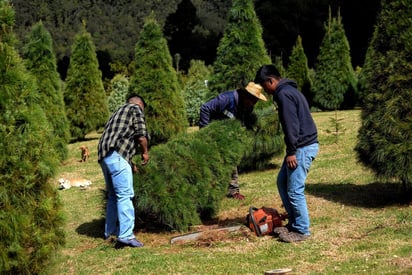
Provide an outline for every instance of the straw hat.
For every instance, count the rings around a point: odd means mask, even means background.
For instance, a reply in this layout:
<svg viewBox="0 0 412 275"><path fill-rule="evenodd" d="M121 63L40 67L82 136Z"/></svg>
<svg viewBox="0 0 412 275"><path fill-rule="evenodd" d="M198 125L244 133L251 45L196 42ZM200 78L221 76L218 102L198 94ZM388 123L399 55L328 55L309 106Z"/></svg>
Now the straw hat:
<svg viewBox="0 0 412 275"><path fill-rule="evenodd" d="M249 82L247 86L246 85L245 90L254 96L261 100L266 101L268 100L262 92L263 90L262 86L253 82Z"/></svg>

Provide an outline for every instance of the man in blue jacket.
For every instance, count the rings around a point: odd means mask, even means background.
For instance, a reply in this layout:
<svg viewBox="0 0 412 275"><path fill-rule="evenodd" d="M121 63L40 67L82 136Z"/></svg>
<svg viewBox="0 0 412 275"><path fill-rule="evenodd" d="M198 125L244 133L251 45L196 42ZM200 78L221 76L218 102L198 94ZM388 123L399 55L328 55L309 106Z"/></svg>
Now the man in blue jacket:
<svg viewBox="0 0 412 275"><path fill-rule="evenodd" d="M201 106L200 111L200 115L199 128L202 128L208 125L212 120L231 119L239 119L244 124L248 116L252 113L254 106L259 99L265 101L267 100L263 93L263 88L259 85L252 82L249 82L247 86L233 91L228 91L220 94L216 97ZM237 167L232 170L232 178L228 190L228 197L236 199L243 200L244 196L239 192L238 173Z"/></svg>
<svg viewBox="0 0 412 275"><path fill-rule="evenodd" d="M310 223L305 194L304 193L306 177L312 162L315 158L319 149L316 126L311 115L307 101L303 94L297 90L297 84L293 81L286 78L282 79L278 70L274 65L265 65L258 69L254 82L261 84L264 89L268 94L272 95L278 107L279 117L284 134L284 138L286 145L286 155L278 175L277 182L278 190L283 204L288 214L288 225L285 227L275 228L274 233L279 234L280 240L287 242L294 242L306 240L310 235L309 227Z"/></svg>

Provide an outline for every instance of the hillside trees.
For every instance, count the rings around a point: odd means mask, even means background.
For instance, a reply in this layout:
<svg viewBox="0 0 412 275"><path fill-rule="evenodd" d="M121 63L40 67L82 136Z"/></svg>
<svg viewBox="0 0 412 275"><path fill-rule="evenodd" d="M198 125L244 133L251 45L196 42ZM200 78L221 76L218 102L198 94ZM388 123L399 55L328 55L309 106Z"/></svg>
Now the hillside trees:
<svg viewBox="0 0 412 275"><path fill-rule="evenodd" d="M70 57L70 47L74 42L74 36L82 29L82 20L87 20L88 24L87 29L90 34L96 38L95 43L98 52L104 52L109 54L110 58L114 61L119 61L124 64L130 63L133 59L133 48L143 24L143 20L153 9L160 20L164 20L168 14L175 11L178 0L163 1L161 4L162 8L157 8L159 1L133 0L135 1L123 0L110 1L100 0L95 0L91 1L87 0L72 1L58 0L51 1L35 0L28 1L22 0L12 0L13 4L16 8L18 25L17 30L21 36L25 35L26 30L25 28L41 20L51 33L55 41L57 57L60 61L64 56Z"/></svg>
<svg viewBox="0 0 412 275"><path fill-rule="evenodd" d="M228 16L227 23L223 36L219 43L216 59L213 64L214 72L209 82L209 86L211 90L212 94L216 95L222 92L241 87L254 79L256 70L262 65L272 63L266 51L264 42L262 38L262 28L254 10L254 5L252 0L234 0Z"/></svg>
<svg viewBox="0 0 412 275"><path fill-rule="evenodd" d="M411 200L412 180L412 42L412 26L411 22L412 6L406 1L382 1L382 9L377 22L372 40L367 52L364 68L361 73L362 123L358 136L358 141L356 148L359 160L366 166L372 169L379 178L390 181L395 180L400 181L409 194Z"/></svg>
<svg viewBox="0 0 412 275"><path fill-rule="evenodd" d="M50 34L41 21L33 26L29 36L28 41L24 48L24 56L26 60L26 66L31 73L36 79L39 97L38 101L45 112L47 119L51 125L54 136L53 146L57 151L61 160L66 160L68 152L66 144L70 141L69 122L66 116L65 106L63 97L62 84L57 70L55 54L52 45L52 39Z"/></svg>
<svg viewBox="0 0 412 275"><path fill-rule="evenodd" d="M198 16L202 23L206 28L212 32L219 33L223 33L226 22L227 13L231 6L231 0L217 0L213 1L201 0L192 0L192 2L195 6L197 8L197 12Z"/></svg>
<svg viewBox="0 0 412 275"><path fill-rule="evenodd" d="M180 0L163 1L158 9L159 0L119 0L115 1L95 0L81 0L75 1L51 0L11 0L16 10L17 22L15 29L21 39L26 36L29 27L41 20L52 35L59 66L59 70L64 80L70 53L70 47L73 43L75 34L80 30L83 18L89 22L88 29L95 41L99 61L102 65L103 77L110 78L103 69L108 67L107 63L119 63L127 65L134 59L133 47L143 26L143 19L153 10L162 27L167 16L174 13ZM275 5L272 0L254 0L256 11L263 25L265 45L272 56L289 56L298 34L302 36L309 64L312 68L323 36L323 23L327 17L327 6L332 5L334 11L338 5L342 5L342 12L344 23L347 28L347 34L351 44L353 65L362 65L364 54L372 32L372 28L380 0L370 0L359 5L356 1L320 0L278 0ZM197 15L201 22L201 28L197 30L201 40L207 42L202 44L199 53L203 55L200 59L208 65L212 64L216 56L217 41L221 36L226 24L227 13L232 2L231 0L191 0L197 11ZM188 63L190 59L186 60L182 55L182 62ZM171 51L173 57L175 52ZM172 44L168 45L173 48Z"/></svg>
<svg viewBox="0 0 412 275"><path fill-rule="evenodd" d="M181 57L180 69L187 71L190 65L190 60L198 60L202 59L210 64L213 61L206 57L213 55L209 52L214 52L217 46L218 40L217 36L215 33L208 30L203 26L197 14L196 8L191 0L183 0L178 4L176 12L169 15L166 20L164 28L164 34L168 41L169 49L172 56L178 53Z"/></svg>
<svg viewBox="0 0 412 275"><path fill-rule="evenodd" d="M177 134L185 131L188 124L184 102L179 85L176 72L173 67L172 58L169 51L166 40L158 23L152 14L147 19L135 48L135 69L130 81L129 94L136 93L143 97L147 104L145 111L147 125L151 138L151 145L163 143L173 136Z"/></svg>
<svg viewBox="0 0 412 275"><path fill-rule="evenodd" d="M337 18L332 16L330 10L328 23L325 26L325 33L315 67L315 75L312 88L314 92L314 101L318 107L328 110L336 110L342 108L349 108L354 107L356 100L356 77L351 63L349 42L346 37L342 20L339 13Z"/></svg>
<svg viewBox="0 0 412 275"><path fill-rule="evenodd" d="M14 23L14 13L8 1L0 0L0 65L0 164L0 274L39 274L46 266L50 258L64 242L63 223L60 202L56 190L48 181L55 174L59 159L58 155L49 142L53 137L46 116L38 102L40 97L36 89L36 82L26 69L23 61L15 49L15 39L12 30Z"/></svg>
<svg viewBox="0 0 412 275"><path fill-rule="evenodd" d="M67 116L70 122L70 129L72 140L81 140L85 138L86 134L103 126L107 119L108 115L108 104L102 80L102 76L96 56L95 47L90 34L86 30L85 25L82 30L77 34L72 49L72 53L66 83L64 94Z"/></svg>

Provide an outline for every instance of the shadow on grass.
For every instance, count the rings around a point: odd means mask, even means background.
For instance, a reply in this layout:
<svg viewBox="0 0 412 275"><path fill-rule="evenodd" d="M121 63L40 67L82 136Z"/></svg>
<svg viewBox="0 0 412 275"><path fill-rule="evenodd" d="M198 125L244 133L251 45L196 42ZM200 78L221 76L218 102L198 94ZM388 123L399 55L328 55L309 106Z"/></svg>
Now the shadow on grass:
<svg viewBox="0 0 412 275"><path fill-rule="evenodd" d="M387 183L372 183L365 185L358 185L350 183L337 184L329 183L331 184L320 183L318 184L308 184L305 189L307 193L317 197L321 197L330 201L339 202L343 204L368 208L377 208L394 205L408 205L408 197L403 188L401 184Z"/></svg>
<svg viewBox="0 0 412 275"><path fill-rule="evenodd" d="M277 164L273 163L268 163L264 164L260 167L253 167L247 168L238 166L238 173L241 174L246 174L256 172L262 172L266 171L279 169L281 167Z"/></svg>
<svg viewBox="0 0 412 275"><path fill-rule="evenodd" d="M196 231L196 228L201 231L210 228L217 228L234 226L241 225L246 225L246 215L241 217L235 217L228 219L223 220L215 219L204 220L201 225L195 226L187 231ZM81 235L84 235L93 238L103 238L104 234L105 218L95 219L90 222L87 222L82 224L76 228L76 232ZM141 220L140 217L136 216L136 221L135 230L150 233L163 233L172 232L172 230L166 228L162 225Z"/></svg>
<svg viewBox="0 0 412 275"><path fill-rule="evenodd" d="M103 231L104 233L105 219L103 218L99 219L95 219L89 222L84 223L80 225L80 226L76 228L76 232L81 235L85 235L89 237L96 238L103 238L104 236Z"/></svg>
<svg viewBox="0 0 412 275"><path fill-rule="evenodd" d="M234 217L230 219L220 220L216 218L206 220L202 220L202 224L199 225L189 226L188 231L196 231L200 230L201 231L210 228L227 227L241 225L246 225L246 215L243 217ZM175 231L171 228L167 228L163 225L155 222L141 219L137 215L136 220L135 230L150 233L169 233Z"/></svg>

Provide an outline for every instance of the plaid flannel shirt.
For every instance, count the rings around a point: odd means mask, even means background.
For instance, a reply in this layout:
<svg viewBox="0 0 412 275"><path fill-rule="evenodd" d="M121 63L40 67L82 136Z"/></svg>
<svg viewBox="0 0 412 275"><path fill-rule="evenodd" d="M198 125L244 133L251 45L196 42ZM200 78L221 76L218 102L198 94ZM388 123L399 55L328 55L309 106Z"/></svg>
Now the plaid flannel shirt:
<svg viewBox="0 0 412 275"><path fill-rule="evenodd" d="M128 161L131 162L132 158L137 152L138 144L137 142L138 138L143 136L149 138L149 136L146 127L145 117L141 108L135 104L127 103L121 107L114 113L112 115L106 124L104 131L99 141L98 148L98 159L99 163L112 149L116 151Z"/></svg>

